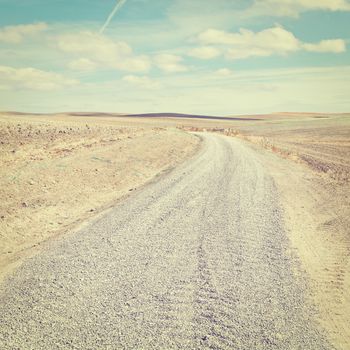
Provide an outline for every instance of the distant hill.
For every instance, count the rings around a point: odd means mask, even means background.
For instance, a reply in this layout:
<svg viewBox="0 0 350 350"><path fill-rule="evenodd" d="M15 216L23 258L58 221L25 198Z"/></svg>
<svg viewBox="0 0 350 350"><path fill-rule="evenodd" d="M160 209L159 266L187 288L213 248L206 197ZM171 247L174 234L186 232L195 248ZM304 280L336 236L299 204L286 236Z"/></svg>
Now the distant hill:
<svg viewBox="0 0 350 350"><path fill-rule="evenodd" d="M201 119L220 120L251 120L249 121L259 120L259 119L248 117L230 117L218 116L196 115L189 114L171 113L145 113L143 114L130 114L126 115L129 117L142 118L172 118L177 119L181 118L188 119Z"/></svg>

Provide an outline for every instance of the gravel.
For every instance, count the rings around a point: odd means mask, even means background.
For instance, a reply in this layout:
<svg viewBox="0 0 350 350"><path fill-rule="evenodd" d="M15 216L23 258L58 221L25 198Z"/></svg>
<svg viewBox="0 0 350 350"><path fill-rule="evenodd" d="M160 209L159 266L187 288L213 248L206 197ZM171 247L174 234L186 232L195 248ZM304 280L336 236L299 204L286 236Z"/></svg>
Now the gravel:
<svg viewBox="0 0 350 350"><path fill-rule="evenodd" d="M141 191L136 191L127 199L86 228L51 242L42 253L27 261L0 289L0 348L5 349L250 349L309 349L320 350L331 348L315 323L314 309L307 304L307 288L297 260L291 255L277 192L272 178L264 168L262 157L236 139L210 134L202 134L203 148L197 156Z"/></svg>

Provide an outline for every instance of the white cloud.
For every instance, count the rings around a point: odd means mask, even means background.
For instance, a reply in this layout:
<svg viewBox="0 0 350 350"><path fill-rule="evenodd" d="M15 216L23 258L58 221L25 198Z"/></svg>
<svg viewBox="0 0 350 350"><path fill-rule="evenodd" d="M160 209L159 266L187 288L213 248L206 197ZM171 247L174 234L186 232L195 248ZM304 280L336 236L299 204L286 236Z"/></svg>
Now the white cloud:
<svg viewBox="0 0 350 350"><path fill-rule="evenodd" d="M67 53L84 55L86 59L93 61L101 66L125 71L136 72L140 72L149 71L151 64L149 58L145 55L138 56L134 55L131 48L127 43L120 41L115 41L103 35L87 31L77 33L60 35L57 39L57 44L59 49Z"/></svg>
<svg viewBox="0 0 350 350"><path fill-rule="evenodd" d="M2 88L11 89L24 89L45 91L49 90L53 90L76 85L80 82L74 79L67 78L60 74L52 72L49 72L33 68L15 68L7 66L0 66L0 79L2 84Z"/></svg>
<svg viewBox="0 0 350 350"><path fill-rule="evenodd" d="M350 2L346 0L255 0L254 4L246 11L245 11L247 15L254 16L268 15L273 16L298 17L301 12L313 10L338 11L350 11Z"/></svg>
<svg viewBox="0 0 350 350"><path fill-rule="evenodd" d="M74 94L64 89L50 93L18 89L15 94L10 90L1 91L1 110L23 110L36 112L59 111L67 110L72 111L91 110L135 113L167 111L219 115L257 113L286 110L297 111L345 112L350 109L348 94L350 79L350 66L328 67L309 67L260 70L261 69L235 70L233 76L220 78L206 70L191 70L188 74L172 76L171 80L168 75L159 76L160 89L154 89L138 88L136 84L117 81L99 82L95 84L82 84L74 88ZM86 98L93 95L95 98Z"/></svg>
<svg viewBox="0 0 350 350"><path fill-rule="evenodd" d="M97 33L92 32L88 31L83 31L78 33L64 34L59 36L57 44L60 49L65 52L83 54L81 53L86 53L95 56L101 61L105 62L112 61L116 59L125 55L129 55L132 53L132 49L124 42L117 42Z"/></svg>
<svg viewBox="0 0 350 350"><path fill-rule="evenodd" d="M142 76L128 75L123 77L123 81L125 81L135 86L143 88L155 88L159 87L160 84L156 81L152 79L147 76Z"/></svg>
<svg viewBox="0 0 350 350"><path fill-rule="evenodd" d="M323 40L318 43L314 44L309 43L303 44L303 46L306 51L317 52L329 52L338 53L345 52L346 48L345 41L341 39L336 39L334 40Z"/></svg>
<svg viewBox="0 0 350 350"><path fill-rule="evenodd" d="M0 42L3 41L3 42L12 43L19 43L23 41L24 37L29 36L35 35L46 30L48 27L46 23L36 23L32 24L22 25L11 26L7 26L1 29L0 30Z"/></svg>
<svg viewBox="0 0 350 350"><path fill-rule="evenodd" d="M232 76L233 72L233 71L227 68L220 68L222 69L218 69L215 73L217 75L223 77L227 77Z"/></svg>
<svg viewBox="0 0 350 350"><path fill-rule="evenodd" d="M148 56L146 55L140 55L138 56L133 56L127 57L123 60L118 63L117 68L125 71L136 72L144 72L149 71L149 70L151 66L151 62Z"/></svg>
<svg viewBox="0 0 350 350"><path fill-rule="evenodd" d="M155 63L159 69L163 70L165 72L170 73L183 72L188 70L188 68L184 65L182 63L183 60L181 56L170 54L160 54L156 56L155 57Z"/></svg>
<svg viewBox="0 0 350 350"><path fill-rule="evenodd" d="M276 26L259 32L255 32L245 29L240 29L239 33L234 33L213 29L209 29L199 34L198 40L201 44L210 45L218 45L226 48L226 57L230 59L242 59L254 56L266 57L274 54L283 55L302 50L318 52L325 52L338 53L346 51L345 41L341 39L325 40L318 43L304 43L294 36L294 34L288 31L281 26Z"/></svg>
<svg viewBox="0 0 350 350"><path fill-rule="evenodd" d="M175 29L177 33L184 33L185 31L186 36L194 35L208 27L228 27L232 26L233 17L235 13L240 7L240 1L226 0L205 1L205 0L174 0L169 3L166 12L171 23L175 25Z"/></svg>
<svg viewBox="0 0 350 350"><path fill-rule="evenodd" d="M68 65L69 68L73 70L84 71L91 71L96 69L97 65L96 63L87 58L82 58L75 60L71 61Z"/></svg>
<svg viewBox="0 0 350 350"><path fill-rule="evenodd" d="M262 55L268 55L271 53L286 53L292 51L297 51L299 47L299 40L290 32L281 27L278 26L266 29L256 33L246 29L240 29L239 33L233 33L212 29L207 30L199 35L199 40L204 43L209 44L218 44L229 45L232 47L231 51L232 51L231 55L235 56L234 52L236 51L239 57L241 51L246 58L246 50L255 49L255 54Z"/></svg>
<svg viewBox="0 0 350 350"><path fill-rule="evenodd" d="M217 48L209 46L203 46L201 47L195 48L189 51L188 54L190 56L195 57L201 59L210 59L215 58L221 55L221 51Z"/></svg>

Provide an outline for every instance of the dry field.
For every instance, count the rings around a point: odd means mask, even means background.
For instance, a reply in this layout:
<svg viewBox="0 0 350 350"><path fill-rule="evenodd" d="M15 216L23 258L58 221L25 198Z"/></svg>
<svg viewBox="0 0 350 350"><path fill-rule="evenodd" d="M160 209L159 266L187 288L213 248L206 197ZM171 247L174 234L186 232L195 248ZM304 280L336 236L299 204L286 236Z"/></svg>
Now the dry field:
<svg viewBox="0 0 350 350"><path fill-rule="evenodd" d="M159 128L149 125L140 126L136 123L105 118L82 118L63 115L53 116L39 116L1 113L0 118L0 234L0 279L20 263L24 257L36 251L44 241L56 235L74 229L77 225L113 205L116 201L177 164L196 151L198 141L196 137L171 128Z"/></svg>
<svg viewBox="0 0 350 350"><path fill-rule="evenodd" d="M260 128L246 128L241 136L287 159L285 163L281 162L279 168L274 164L271 168L282 196L292 244L301 260L302 266L310 277L314 300L319 310L319 319L322 326L328 330L331 339L336 348L343 349L350 348L350 185L350 115L327 116L313 115L304 115L281 121L274 121ZM294 163L293 169L288 174L287 165Z"/></svg>
<svg viewBox="0 0 350 350"><path fill-rule="evenodd" d="M266 164L275 180L281 198L293 253L297 256L310 281L311 297L319 312L318 316L320 324L328 331L329 337L337 349L350 349L350 235L350 115L280 113L269 115L244 116L236 120L215 120L157 116L152 118L82 115L33 116L5 115L0 116L1 166L0 170L1 186L0 228L2 245L0 254L0 269L3 273L39 244L53 235L70 230L79 223L113 204L118 199L195 152L198 142L197 138L182 132L207 130L226 134L239 138L259 152L273 152L276 161Z"/></svg>
<svg viewBox="0 0 350 350"><path fill-rule="evenodd" d="M186 124L179 126L186 130L200 130L205 129L227 134L244 140L258 151L265 150L276 154L276 161L267 164L280 192L285 213L285 218L289 231L291 244L310 280L313 302L318 306L320 323L328 332L330 339L337 349L350 349L350 184L350 114L333 115L280 113L266 116L253 116L259 120L254 121L223 123L214 126L197 124L192 127Z"/></svg>
<svg viewBox="0 0 350 350"><path fill-rule="evenodd" d="M308 165L311 169L320 174L326 174L333 179L341 183L350 181L350 165L349 161L350 153L350 115L330 115L328 116L316 115L301 118L297 118L281 121L273 121L257 129L251 128L247 128L242 131L241 137L245 137L249 140L275 152L283 156Z"/></svg>

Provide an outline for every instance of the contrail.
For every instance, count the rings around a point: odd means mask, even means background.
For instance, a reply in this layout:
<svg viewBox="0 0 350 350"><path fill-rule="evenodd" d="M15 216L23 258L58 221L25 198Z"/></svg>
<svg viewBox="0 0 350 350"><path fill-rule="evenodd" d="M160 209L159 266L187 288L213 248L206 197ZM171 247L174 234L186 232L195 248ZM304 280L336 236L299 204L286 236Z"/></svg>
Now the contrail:
<svg viewBox="0 0 350 350"><path fill-rule="evenodd" d="M108 17L106 21L102 27L101 28L99 32L101 34L102 34L118 10L125 4L126 0L118 0L114 8Z"/></svg>

